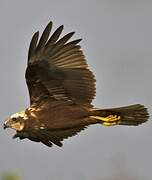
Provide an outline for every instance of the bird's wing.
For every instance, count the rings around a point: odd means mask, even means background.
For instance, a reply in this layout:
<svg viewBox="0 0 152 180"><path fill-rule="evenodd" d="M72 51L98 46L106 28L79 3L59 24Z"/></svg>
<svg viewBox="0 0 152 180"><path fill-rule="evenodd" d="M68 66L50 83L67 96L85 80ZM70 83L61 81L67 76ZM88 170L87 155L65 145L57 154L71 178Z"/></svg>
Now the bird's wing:
<svg viewBox="0 0 152 180"><path fill-rule="evenodd" d="M82 126L75 128L71 129L55 130L51 131L47 130L35 130L28 132L30 131L26 132L19 132L12 138L17 138L18 136L21 140L27 138L33 141L37 142L41 142L46 145L50 147L52 146L52 143L57 145L61 147L63 145L61 141L63 141L63 140L73 136L77 134L81 131L85 129L87 127L83 126Z"/></svg>
<svg viewBox="0 0 152 180"><path fill-rule="evenodd" d="M60 37L61 33L63 29L63 26L61 26L53 33L51 37L49 37L52 26L52 21L47 26L39 40L39 31L34 34L30 44L28 58L28 64L26 72L26 80L29 91L30 99L31 104L44 99L50 97L57 100L61 100L65 99L66 100L71 101L77 104L81 104L90 105L91 102L95 94L95 81L93 73L89 69L82 51L80 46L76 45L82 40L78 39L73 41L67 42L73 36L74 32L69 33L61 38Z"/></svg>

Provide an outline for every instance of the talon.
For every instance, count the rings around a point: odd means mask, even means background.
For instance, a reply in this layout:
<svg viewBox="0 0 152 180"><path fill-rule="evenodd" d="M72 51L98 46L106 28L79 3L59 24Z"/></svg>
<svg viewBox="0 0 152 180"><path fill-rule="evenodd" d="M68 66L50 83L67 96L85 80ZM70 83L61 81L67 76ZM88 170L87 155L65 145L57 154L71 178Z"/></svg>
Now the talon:
<svg viewBox="0 0 152 180"><path fill-rule="evenodd" d="M119 124L120 122L121 121L118 121L114 122L103 122L103 125L106 126L114 126Z"/></svg>
<svg viewBox="0 0 152 180"><path fill-rule="evenodd" d="M110 115L106 117L102 117L101 120L105 122L114 122L120 120L120 116L114 115Z"/></svg>
<svg viewBox="0 0 152 180"><path fill-rule="evenodd" d="M101 123L105 126L111 126L118 125L120 122L120 118L122 117L115 115L110 115L106 117L95 116L91 116L91 117L99 120L103 122Z"/></svg>

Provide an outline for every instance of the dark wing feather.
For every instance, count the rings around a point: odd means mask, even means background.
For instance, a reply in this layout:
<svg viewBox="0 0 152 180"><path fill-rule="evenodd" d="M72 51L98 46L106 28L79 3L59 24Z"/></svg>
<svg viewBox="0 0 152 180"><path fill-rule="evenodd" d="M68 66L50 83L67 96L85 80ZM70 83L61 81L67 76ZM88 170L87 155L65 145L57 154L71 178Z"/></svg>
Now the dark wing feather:
<svg viewBox="0 0 152 180"><path fill-rule="evenodd" d="M43 129L45 130L33 130L29 132L30 131L26 132L19 132L12 138L17 138L18 136L21 140L27 138L31 140L31 141L40 142L41 142L46 145L50 147L52 146L52 143L60 147L63 145L61 141L63 141L63 140L78 134L78 133L86 128L85 126L81 126L79 127L70 129L56 130L51 131L47 130Z"/></svg>
<svg viewBox="0 0 152 180"><path fill-rule="evenodd" d="M49 37L52 27L52 22L50 22L46 27L43 33L42 34L42 35L37 46L36 51L38 51L45 46L46 43Z"/></svg>
<svg viewBox="0 0 152 180"><path fill-rule="evenodd" d="M34 55L36 49L39 36L39 32L37 32L33 35L30 45L28 55L28 61L29 63L29 59Z"/></svg>
<svg viewBox="0 0 152 180"><path fill-rule="evenodd" d="M35 34L32 39L29 50L29 55L28 66L26 72L26 81L28 86L30 97L31 105L35 102L43 100L45 98L51 97L51 98L59 100L62 99L70 101L77 104L83 104L89 106L95 94L95 81L93 73L89 69L82 51L80 46L76 44L78 44L82 39L73 40L75 41L67 42L73 36L74 32L69 33L61 38L59 38L63 30L63 26L60 26L53 34L49 39L49 35L52 27L52 22L50 22L44 31L39 41L38 40L38 33Z"/></svg>
<svg viewBox="0 0 152 180"><path fill-rule="evenodd" d="M62 32L64 27L62 24L60 27L56 29L56 30L50 38L47 43L47 45L55 44Z"/></svg>

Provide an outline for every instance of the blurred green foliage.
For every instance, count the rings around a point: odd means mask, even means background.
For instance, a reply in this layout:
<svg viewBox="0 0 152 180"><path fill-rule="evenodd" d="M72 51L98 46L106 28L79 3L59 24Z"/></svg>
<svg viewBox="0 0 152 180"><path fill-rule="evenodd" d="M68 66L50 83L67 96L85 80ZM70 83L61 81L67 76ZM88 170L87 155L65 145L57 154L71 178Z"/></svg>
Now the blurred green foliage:
<svg viewBox="0 0 152 180"><path fill-rule="evenodd" d="M21 178L14 172L6 172L4 173L3 173L0 179L1 180L21 180Z"/></svg>

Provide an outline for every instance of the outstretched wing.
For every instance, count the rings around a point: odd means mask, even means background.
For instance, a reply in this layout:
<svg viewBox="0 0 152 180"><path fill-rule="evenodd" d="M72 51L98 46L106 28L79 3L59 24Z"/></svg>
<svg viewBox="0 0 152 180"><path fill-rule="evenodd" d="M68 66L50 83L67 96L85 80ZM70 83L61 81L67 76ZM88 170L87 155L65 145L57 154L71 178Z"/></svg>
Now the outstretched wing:
<svg viewBox="0 0 152 180"><path fill-rule="evenodd" d="M91 102L95 94L95 81L93 73L89 69L82 51L81 52L81 48L78 44L82 39L73 40L75 41L67 42L73 36L74 32L69 33L61 38L59 38L61 34L63 29L63 25L58 28L52 35L49 39L49 37L52 27L52 21L47 26L39 40L39 32L36 32L33 37L30 44L28 58L28 64L26 72L26 80L29 91L30 99L31 104L36 103L35 102L44 100L46 98L52 98L58 100L64 100L71 101L74 103L79 104L90 105Z"/></svg>
<svg viewBox="0 0 152 180"><path fill-rule="evenodd" d="M26 132L16 132L18 133L14 135L13 138L15 138L19 137L20 139L21 140L27 138L31 140L31 141L40 142L50 147L52 146L52 143L56 145L61 147L63 145L62 142L63 140L78 134L78 133L86 128L85 126L81 126L76 128L71 129L55 130L51 131L47 130L33 130L29 132L30 131Z"/></svg>

